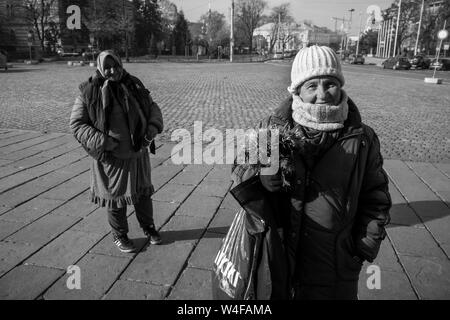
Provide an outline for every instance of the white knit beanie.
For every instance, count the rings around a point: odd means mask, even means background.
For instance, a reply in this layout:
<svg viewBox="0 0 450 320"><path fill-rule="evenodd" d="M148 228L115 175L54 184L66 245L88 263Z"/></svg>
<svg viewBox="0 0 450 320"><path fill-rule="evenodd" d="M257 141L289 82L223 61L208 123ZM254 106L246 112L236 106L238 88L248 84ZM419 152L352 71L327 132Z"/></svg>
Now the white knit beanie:
<svg viewBox="0 0 450 320"><path fill-rule="evenodd" d="M340 81L342 87L345 82L344 77L342 73L341 66L339 59L331 48L324 46L319 46L315 45L310 47L304 48L299 51L294 59L291 71L291 84L288 88L288 90L292 95L297 94L297 89L305 82L315 77L322 76L332 76L336 78Z"/></svg>

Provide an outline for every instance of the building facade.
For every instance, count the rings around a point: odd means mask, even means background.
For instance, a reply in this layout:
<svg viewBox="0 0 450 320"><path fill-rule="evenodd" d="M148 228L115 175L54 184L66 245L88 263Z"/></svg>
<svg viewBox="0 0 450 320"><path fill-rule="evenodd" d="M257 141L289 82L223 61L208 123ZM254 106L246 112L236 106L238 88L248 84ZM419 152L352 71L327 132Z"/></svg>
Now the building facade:
<svg viewBox="0 0 450 320"><path fill-rule="evenodd" d="M27 10L23 5L23 1L19 0L0 0L0 48L6 51L11 55L16 53L27 54L30 50L34 53L39 50L40 45L36 36L33 31L33 27L30 20L27 17Z"/></svg>
<svg viewBox="0 0 450 320"><path fill-rule="evenodd" d="M289 24L285 23L278 24L270 23L264 25L256 29L253 34L255 41L254 46L258 49L263 49L268 50L272 49L272 53L279 53L285 51L296 51L301 49L310 45L325 45L337 49L339 47L342 37L341 35L324 28L302 22L298 24L294 23Z"/></svg>
<svg viewBox="0 0 450 320"><path fill-rule="evenodd" d="M54 53L58 47L68 51L86 51L90 42L100 43L102 39L113 39L104 43L107 47L114 41L123 41L123 47L126 39L131 43L134 32L135 17L133 3L128 0L91 0L87 1L75 0L51 0L43 1L47 14L43 15L45 20L43 31L40 25L36 27L31 16L33 8L25 6L26 0L0 0L0 48L8 52L11 57L24 58L29 57L30 51L34 60L40 57L45 53ZM67 13L67 8L71 5L79 5L81 12L81 29L68 30L67 25L67 19L71 16L71 12ZM40 11L40 6L35 10ZM39 0L37 5L41 6Z"/></svg>

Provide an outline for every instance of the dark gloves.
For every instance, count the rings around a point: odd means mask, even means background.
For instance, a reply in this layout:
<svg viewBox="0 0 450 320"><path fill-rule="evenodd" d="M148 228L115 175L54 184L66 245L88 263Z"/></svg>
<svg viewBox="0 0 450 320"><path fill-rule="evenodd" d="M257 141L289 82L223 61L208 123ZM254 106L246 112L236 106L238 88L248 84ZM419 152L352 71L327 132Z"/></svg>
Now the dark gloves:
<svg viewBox="0 0 450 320"><path fill-rule="evenodd" d="M111 151L118 147L119 146L119 142L115 139L112 137L108 136L106 139L104 148L106 152L107 151Z"/></svg>
<svg viewBox="0 0 450 320"><path fill-rule="evenodd" d="M150 124L147 129L147 130L145 138L149 141L153 140L159 132L157 128L153 125Z"/></svg>

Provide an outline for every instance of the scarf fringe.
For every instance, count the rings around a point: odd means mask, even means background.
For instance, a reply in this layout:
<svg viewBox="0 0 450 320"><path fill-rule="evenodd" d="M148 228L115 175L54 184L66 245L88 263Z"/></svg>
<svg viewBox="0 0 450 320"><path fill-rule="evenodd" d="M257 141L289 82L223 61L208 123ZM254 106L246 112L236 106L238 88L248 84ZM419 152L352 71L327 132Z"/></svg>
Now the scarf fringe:
<svg viewBox="0 0 450 320"><path fill-rule="evenodd" d="M151 196L155 191L153 186L141 189L138 193L128 196L121 196L111 199L107 199L96 195L94 191L90 189L90 198L91 202L101 207L106 207L111 208L114 204L118 208L125 207L128 205L133 205L139 202L139 199L143 196Z"/></svg>

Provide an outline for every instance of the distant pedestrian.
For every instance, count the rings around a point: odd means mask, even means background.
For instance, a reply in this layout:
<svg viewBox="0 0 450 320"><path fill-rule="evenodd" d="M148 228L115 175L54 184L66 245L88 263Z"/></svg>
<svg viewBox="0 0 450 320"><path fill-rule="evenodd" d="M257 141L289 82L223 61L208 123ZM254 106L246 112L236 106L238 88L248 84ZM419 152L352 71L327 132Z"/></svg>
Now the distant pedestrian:
<svg viewBox="0 0 450 320"><path fill-rule="evenodd" d="M127 235L128 229L126 210L127 205L134 205L136 216L140 225L152 244L161 244L161 239L155 227L153 217L153 208L151 196L154 190L151 181L151 170L148 146L155 148L153 140L163 129L163 120L161 111L139 79L129 74L123 67L120 57L111 51L102 51L97 58L97 72L80 86L81 95L75 101L70 119L70 127L75 137L94 159L91 166L91 200L95 203L106 208L109 223L112 229L114 242L122 252L133 252L137 249Z"/></svg>
<svg viewBox="0 0 450 320"><path fill-rule="evenodd" d="M289 268L287 276L288 291L293 299L357 299L359 275L364 261L372 262L377 256L381 242L386 236L385 227L390 220L391 199L388 190L388 178L382 167L383 161L380 151L380 143L373 129L363 123L357 107L342 88L345 82L339 59L331 48L316 45L300 50L293 63L291 73L291 84L288 89L291 94L273 113L261 122L261 128L279 127L280 131L288 129L292 134L293 144L290 162L295 173L288 184L280 172L274 175L260 175L260 166L236 165L233 169L233 179L236 185L259 175L259 180L269 193L266 197L268 201L275 201L271 207L275 208L277 217L281 221L288 221L282 227L282 238ZM281 172L286 169L281 165ZM267 287L264 282L263 289Z"/></svg>

